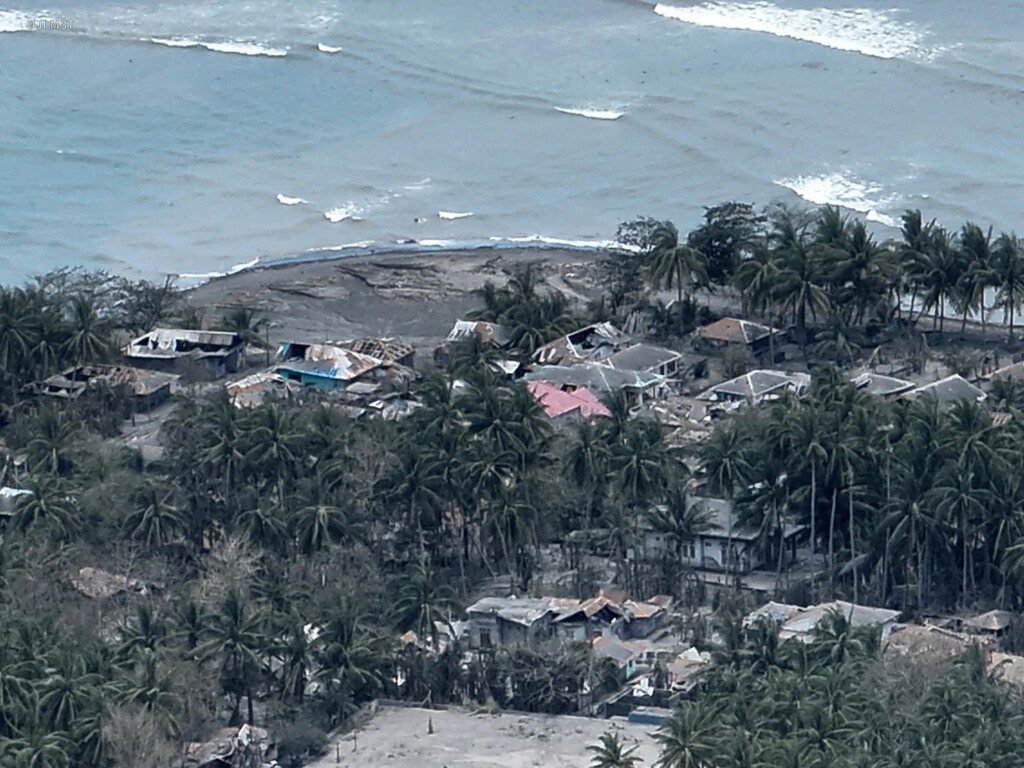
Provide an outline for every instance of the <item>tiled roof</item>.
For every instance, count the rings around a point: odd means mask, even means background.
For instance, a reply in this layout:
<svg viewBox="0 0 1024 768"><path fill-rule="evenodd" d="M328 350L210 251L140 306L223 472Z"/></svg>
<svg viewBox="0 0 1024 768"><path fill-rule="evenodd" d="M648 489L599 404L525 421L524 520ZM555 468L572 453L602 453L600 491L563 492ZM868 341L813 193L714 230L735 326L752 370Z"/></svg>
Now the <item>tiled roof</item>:
<svg viewBox="0 0 1024 768"><path fill-rule="evenodd" d="M752 322L730 317L726 317L702 327L698 332L701 337L714 341L749 344L766 337L777 330Z"/></svg>

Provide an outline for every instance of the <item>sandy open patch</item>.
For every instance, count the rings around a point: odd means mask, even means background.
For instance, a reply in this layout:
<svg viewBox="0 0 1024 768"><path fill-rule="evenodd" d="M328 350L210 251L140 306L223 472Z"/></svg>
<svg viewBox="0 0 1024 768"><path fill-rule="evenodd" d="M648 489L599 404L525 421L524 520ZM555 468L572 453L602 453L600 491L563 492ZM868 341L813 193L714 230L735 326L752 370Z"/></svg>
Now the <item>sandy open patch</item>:
<svg viewBox="0 0 1024 768"><path fill-rule="evenodd" d="M603 731L616 730L627 743L636 743L643 765L651 765L660 753L652 737L654 726L632 724L620 719L596 719L568 716L526 715L517 713L475 714L461 710L434 710L383 707L366 726L332 744L326 756L310 764L310 768L334 768L339 765L366 768L537 768L588 768L592 755L586 747L597 742ZM428 735L428 724L432 720L434 733Z"/></svg>

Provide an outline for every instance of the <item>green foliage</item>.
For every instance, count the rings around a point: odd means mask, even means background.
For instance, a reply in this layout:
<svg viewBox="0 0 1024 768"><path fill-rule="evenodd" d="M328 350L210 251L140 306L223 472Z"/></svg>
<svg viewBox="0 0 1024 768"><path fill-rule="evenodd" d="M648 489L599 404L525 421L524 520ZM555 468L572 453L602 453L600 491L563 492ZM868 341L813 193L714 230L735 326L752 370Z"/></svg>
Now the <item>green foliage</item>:
<svg viewBox="0 0 1024 768"><path fill-rule="evenodd" d="M1012 765L1024 743L1020 726L1024 717L1019 698L987 672L983 655L977 646L946 668L900 670L905 661L880 661L877 627L852 628L841 614L833 614L825 618L808 645L794 639L780 641L776 624L763 622L746 633L726 633L727 645L721 661L705 678L693 700L684 702L654 735L661 747L658 768L739 768L743 766L853 766Z"/></svg>
<svg viewBox="0 0 1024 768"><path fill-rule="evenodd" d="M754 361L753 356L748 347L744 345L732 345L725 350L723 357L723 366L725 375L729 378L734 378L742 375L751 370L754 366Z"/></svg>

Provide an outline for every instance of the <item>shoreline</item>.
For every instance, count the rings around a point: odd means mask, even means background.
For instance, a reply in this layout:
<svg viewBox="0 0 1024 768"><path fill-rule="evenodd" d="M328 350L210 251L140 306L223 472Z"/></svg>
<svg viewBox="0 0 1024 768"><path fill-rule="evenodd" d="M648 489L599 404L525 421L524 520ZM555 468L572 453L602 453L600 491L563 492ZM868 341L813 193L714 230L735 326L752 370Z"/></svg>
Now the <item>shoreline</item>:
<svg viewBox="0 0 1024 768"><path fill-rule="evenodd" d="M542 236L457 240L411 240L388 243L362 241L336 246L326 246L305 251L290 256L276 257L263 261L258 257L231 267L226 272L184 273L174 275L178 280L199 281L182 288L187 293L210 282L252 271L279 269L306 264L339 260L383 256L414 257L433 254L531 251L559 251L601 254L616 250L627 250L628 246L612 241L592 240L572 240Z"/></svg>
<svg viewBox="0 0 1024 768"><path fill-rule="evenodd" d="M511 246L492 244L467 248L433 247L414 249L400 247L361 253L317 252L316 257L291 259L257 265L208 280L183 291L186 303L204 312L208 328L229 308L241 305L256 309L267 320L269 339L273 345L287 340L334 341L370 336L397 336L427 351L443 341L455 321L481 305L476 293L489 281L502 283L508 270L524 263L537 264L544 285L560 290L581 303L593 298L594 264L607 248L562 246L546 243Z"/></svg>

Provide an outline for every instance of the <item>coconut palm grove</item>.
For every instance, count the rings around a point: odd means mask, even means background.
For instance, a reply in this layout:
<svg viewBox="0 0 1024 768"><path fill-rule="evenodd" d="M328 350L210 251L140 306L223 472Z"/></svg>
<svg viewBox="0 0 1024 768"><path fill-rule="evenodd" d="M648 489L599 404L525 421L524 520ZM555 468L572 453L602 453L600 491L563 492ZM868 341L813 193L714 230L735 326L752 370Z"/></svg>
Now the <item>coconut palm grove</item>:
<svg viewBox="0 0 1024 768"><path fill-rule="evenodd" d="M620 225L620 247L597 256L598 296L584 302L543 282L541 265L526 265L480 292L476 318L507 328L510 346L501 352L475 338L453 344L444 365L410 385L418 407L402 420L355 416L323 397L269 398L252 408L240 408L220 385L181 385L159 429L160 455L151 458L122 438L135 419L131 391L123 384L95 387L66 400L42 396L34 384L70 366L116 362L124 342L159 325L229 329L259 349L267 337L259 312L245 306L211 318L173 286L70 270L0 290L0 385L3 482L13 501L0 516L0 765L4 768L175 768L186 765L184 747L227 725L257 724L275 734L279 766L303 766L375 698L565 714L617 687L616 671L581 642L470 653L457 638L441 646L438 629L456 621L484 583L502 582L516 595L535 594L550 553L576 548L571 597L590 598L599 584L583 564L602 558L630 595L673 595L680 635L713 659L693 691L656 730L660 768L1008 768L1024 761L1024 710L1020 693L991 669L976 646L951 661L891 660L879 629L830 615L807 642L782 638L771 620L743 626L752 599L727 585L711 594L678 558L637 558L641 531L654 529L678 544L707 524L686 501L695 492L728 500L771 551L781 552L786 525L803 526L819 577L790 587L780 575L774 597L790 604L837 599L900 610L907 620L971 610L1024 610L1024 388L1015 378L995 381L985 400L942 405L936 398L881 400L856 389L847 372L879 352L919 371L931 361L970 378L992 354L1010 363L1024 348L1019 337L1024 297L1024 240L969 222L954 230L907 210L899 238L884 241L834 207L811 210L730 202L707 208L703 221L687 234L669 222L642 217ZM603 397L609 417L554 428L529 390L493 365L499 358L529 364L539 347L589 322L609 321L660 344L687 349L695 329L728 313L789 331L792 351L811 376L810 388L715 420L706 441L671 444L659 419L616 393ZM639 766L631 748L612 731L584 752L595 768ZM83 569L102 569L104 600L82 593ZM726 370L741 373L755 366L741 354L726 353ZM1009 629L1009 651L1024 648L1023 624Z"/></svg>

